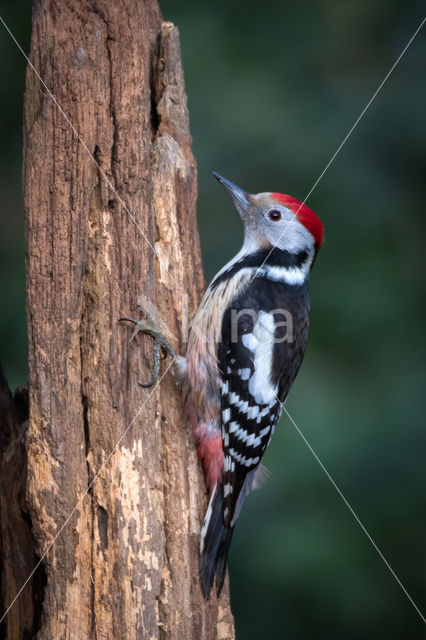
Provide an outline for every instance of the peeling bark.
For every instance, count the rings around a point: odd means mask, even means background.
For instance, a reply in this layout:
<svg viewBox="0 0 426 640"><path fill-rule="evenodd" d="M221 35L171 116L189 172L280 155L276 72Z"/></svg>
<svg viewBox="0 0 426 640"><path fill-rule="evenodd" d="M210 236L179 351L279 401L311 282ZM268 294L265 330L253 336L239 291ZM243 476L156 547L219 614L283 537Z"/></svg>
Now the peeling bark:
<svg viewBox="0 0 426 640"><path fill-rule="evenodd" d="M137 382L150 379L152 344L149 337L139 336L129 345L129 330L116 322L121 315L135 313L140 294L154 304L176 337L174 347L182 352L182 327L196 308L204 287L196 220L196 165L193 157L177 28L163 21L156 0L109 2L105 0L38 0L34 5L31 61L79 134L80 141L29 66L26 76L24 179L27 238L27 304L29 343L30 415L25 447L27 461L26 500L35 546L32 552L43 558L44 592L38 640L66 638L233 639L234 633L227 586L219 599L203 600L198 579L198 542L207 496L190 429L183 420L179 393L170 373L154 391L139 388Z"/></svg>

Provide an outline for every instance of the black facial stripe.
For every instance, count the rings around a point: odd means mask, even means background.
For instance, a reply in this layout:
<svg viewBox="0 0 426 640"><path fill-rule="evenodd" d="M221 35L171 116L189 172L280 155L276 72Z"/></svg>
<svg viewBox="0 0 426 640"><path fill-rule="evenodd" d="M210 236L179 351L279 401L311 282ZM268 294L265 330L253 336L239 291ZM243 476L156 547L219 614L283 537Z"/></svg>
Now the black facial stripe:
<svg viewBox="0 0 426 640"><path fill-rule="evenodd" d="M288 268L295 267L297 268L302 266L308 258L308 253L304 250L294 254L288 251L275 247L272 249L263 249L243 257L214 279L210 285L210 289L216 288L220 282L227 280L242 269L247 268L257 269L262 266L275 266Z"/></svg>

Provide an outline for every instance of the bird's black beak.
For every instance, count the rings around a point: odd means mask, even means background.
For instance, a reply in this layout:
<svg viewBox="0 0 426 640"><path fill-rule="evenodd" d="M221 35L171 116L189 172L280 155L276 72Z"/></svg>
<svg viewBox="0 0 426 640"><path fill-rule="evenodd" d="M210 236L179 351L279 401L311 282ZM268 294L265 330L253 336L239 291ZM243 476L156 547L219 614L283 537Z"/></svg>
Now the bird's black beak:
<svg viewBox="0 0 426 640"><path fill-rule="evenodd" d="M215 172L213 172L214 177L220 182L225 189L230 195L233 200L235 205L239 211L243 210L244 212L250 204L249 199L250 194L249 194L239 187L230 181L221 176Z"/></svg>

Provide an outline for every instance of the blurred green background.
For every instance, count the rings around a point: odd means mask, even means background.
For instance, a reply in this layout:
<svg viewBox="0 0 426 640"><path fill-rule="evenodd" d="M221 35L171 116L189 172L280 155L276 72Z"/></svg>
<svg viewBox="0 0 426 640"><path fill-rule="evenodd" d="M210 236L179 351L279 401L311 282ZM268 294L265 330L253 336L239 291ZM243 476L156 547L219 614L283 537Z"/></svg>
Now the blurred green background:
<svg viewBox="0 0 426 640"><path fill-rule="evenodd" d="M426 392L425 297L426 39L425 26L307 202L324 222L327 236L312 275L312 327L307 356L286 407L424 614L426 610L425 400ZM423 18L424 2L392 0L333 0L285 2L161 0L163 15L179 25L196 159L199 167L199 221L207 280L238 250L242 239L240 224L229 200L210 174L214 169L251 192L274 190L304 198ZM249 497L235 534L230 557L231 594L238 639L372 638L426 638L426 627L289 420L283 417L265 461L273 474L266 486ZM0 264L2 311L0 315L0 357L12 386L26 385L26 336L24 310L24 250L21 189L21 127L25 61L0 24L1 202ZM1 14L27 52L29 47L31 2L2 3Z"/></svg>

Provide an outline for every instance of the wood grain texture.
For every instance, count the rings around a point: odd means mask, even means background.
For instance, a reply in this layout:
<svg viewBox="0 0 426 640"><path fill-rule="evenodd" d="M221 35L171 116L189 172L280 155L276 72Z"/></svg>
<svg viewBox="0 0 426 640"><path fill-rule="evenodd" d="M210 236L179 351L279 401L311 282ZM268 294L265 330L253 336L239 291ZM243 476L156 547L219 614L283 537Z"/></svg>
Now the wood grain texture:
<svg viewBox="0 0 426 640"><path fill-rule="evenodd" d="M34 5L31 60L96 161L88 153L30 67L26 71L24 181L27 240L27 310L28 314L30 413L27 441L28 470L27 499L37 553L40 557L55 539L42 564L46 577L39 640L68 638L133 640L137 638L232 639L234 634L227 587L219 600L203 601L198 580L198 538L206 501L206 492L190 429L183 421L179 391L170 372L154 391L139 388L137 383L151 378L152 341L140 335L129 345L129 329L116 323L121 315L136 315L139 295L154 304L176 337L174 346L182 352L182 325L194 313L204 287L196 219L196 165L193 157L177 28L163 20L155 0L83 1L38 0Z"/></svg>

